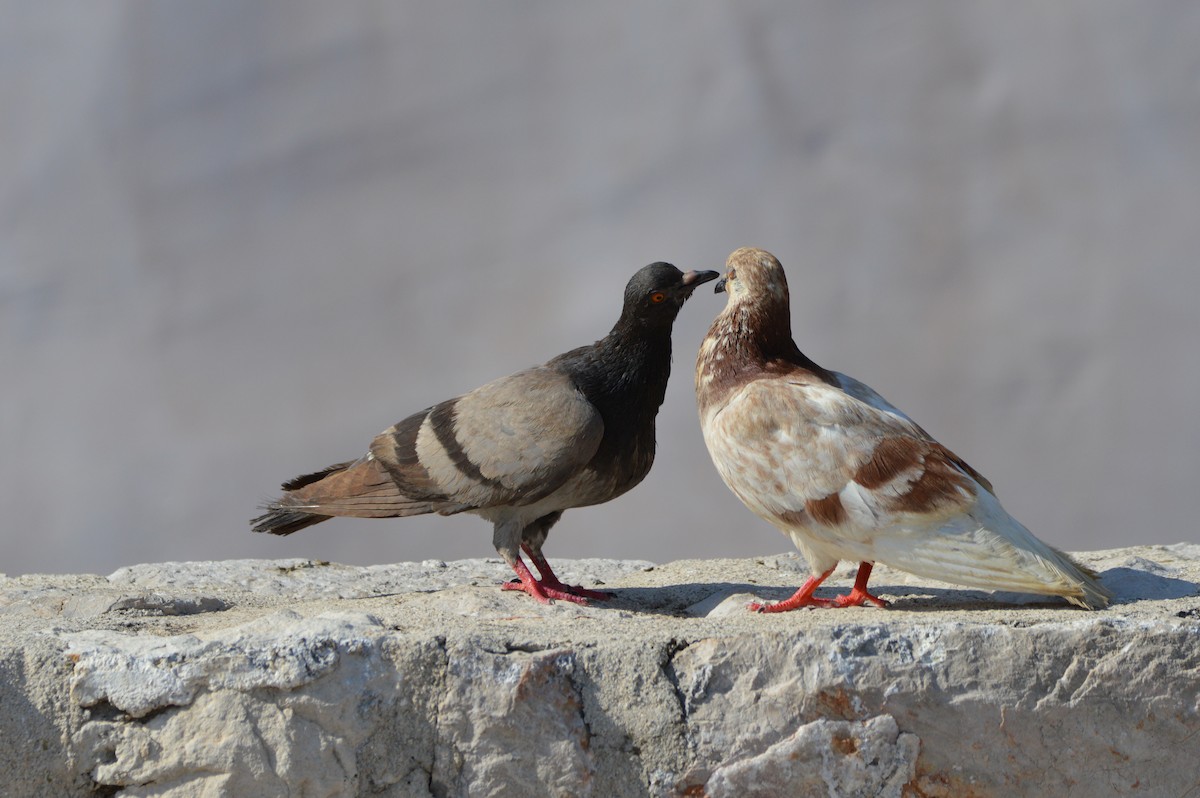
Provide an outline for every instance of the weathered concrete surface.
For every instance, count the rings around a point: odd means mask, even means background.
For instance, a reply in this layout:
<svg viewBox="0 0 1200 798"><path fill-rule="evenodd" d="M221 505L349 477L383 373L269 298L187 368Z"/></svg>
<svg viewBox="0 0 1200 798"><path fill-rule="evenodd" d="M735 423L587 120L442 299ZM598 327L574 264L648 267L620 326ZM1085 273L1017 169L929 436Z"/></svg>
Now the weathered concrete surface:
<svg viewBox="0 0 1200 798"><path fill-rule="evenodd" d="M670 563L563 561L563 579L612 589L618 596L604 606L537 605L527 597L495 588L506 572L498 560L410 563L362 568L307 561L236 561L132 566L110 575L0 578L0 752L4 796L132 796L827 795L845 796L1200 795L1200 545L1179 544L1080 554L1119 595L1115 607L1099 612L930 584L880 567L873 583L894 607L756 615L743 610L748 597L785 598L801 579L802 564L793 556Z"/></svg>

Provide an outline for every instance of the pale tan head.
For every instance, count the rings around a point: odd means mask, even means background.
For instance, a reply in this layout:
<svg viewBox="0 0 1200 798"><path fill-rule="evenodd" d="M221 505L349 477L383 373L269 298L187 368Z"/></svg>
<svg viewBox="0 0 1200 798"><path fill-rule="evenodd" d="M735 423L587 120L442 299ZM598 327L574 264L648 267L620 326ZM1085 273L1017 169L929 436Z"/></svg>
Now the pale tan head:
<svg viewBox="0 0 1200 798"><path fill-rule="evenodd" d="M756 304L765 303L773 304L781 302L786 306L789 296L786 278L781 263L770 253L761 249L747 247L736 250L728 257L724 274L714 287L717 292L726 291L730 297L730 304L748 302Z"/></svg>

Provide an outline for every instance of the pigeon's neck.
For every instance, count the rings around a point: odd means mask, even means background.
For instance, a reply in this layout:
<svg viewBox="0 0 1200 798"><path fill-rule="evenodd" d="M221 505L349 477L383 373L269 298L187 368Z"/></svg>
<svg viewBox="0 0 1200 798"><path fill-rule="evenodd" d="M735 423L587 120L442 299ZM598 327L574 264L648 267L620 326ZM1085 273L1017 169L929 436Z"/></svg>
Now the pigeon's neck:
<svg viewBox="0 0 1200 798"><path fill-rule="evenodd" d="M604 375L587 395L602 411L608 421L609 410L622 415L634 414L643 416L648 413L651 421L663 402L671 364L671 328L655 326L643 329L619 323L608 335L596 343L594 365L597 373Z"/></svg>
<svg viewBox="0 0 1200 798"><path fill-rule="evenodd" d="M799 350L791 335L790 317L787 311L767 313L760 307L741 305L729 308L716 318L700 350L697 360L697 387L710 396L733 390L765 373L785 374L800 369L811 373L816 379L835 385L834 376Z"/></svg>
<svg viewBox="0 0 1200 798"><path fill-rule="evenodd" d="M567 374L603 419L604 434L599 447L588 467L605 483L615 496L641 482L653 463L655 447L655 419L665 396L671 357L670 328L663 331L625 328L618 324L609 335L592 345L569 352L549 364Z"/></svg>
<svg viewBox="0 0 1200 798"><path fill-rule="evenodd" d="M761 365L777 360L787 361L820 372L824 370L800 351L793 340L790 319L790 314L786 305L774 306L738 304L719 316L713 326L712 331L720 330L727 347L734 349L740 358Z"/></svg>

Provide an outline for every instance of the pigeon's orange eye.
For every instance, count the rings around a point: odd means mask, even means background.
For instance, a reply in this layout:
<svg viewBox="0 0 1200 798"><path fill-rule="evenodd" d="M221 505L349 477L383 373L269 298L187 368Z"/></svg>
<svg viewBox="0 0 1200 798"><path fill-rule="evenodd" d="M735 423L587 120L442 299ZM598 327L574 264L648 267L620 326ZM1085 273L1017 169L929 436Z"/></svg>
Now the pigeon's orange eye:
<svg viewBox="0 0 1200 798"><path fill-rule="evenodd" d="M650 297L651 302L657 304L664 302L666 298L666 293L659 291L651 294Z"/></svg>

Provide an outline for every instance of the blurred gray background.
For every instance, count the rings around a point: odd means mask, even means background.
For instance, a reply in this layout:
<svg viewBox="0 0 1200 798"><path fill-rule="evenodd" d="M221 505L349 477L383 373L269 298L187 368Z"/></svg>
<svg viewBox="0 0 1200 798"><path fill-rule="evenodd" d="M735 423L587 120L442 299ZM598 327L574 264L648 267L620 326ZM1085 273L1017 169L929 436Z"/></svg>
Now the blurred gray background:
<svg viewBox="0 0 1200 798"><path fill-rule="evenodd" d="M0 5L0 572L105 572L138 561L304 556L353 563L492 555L489 525L473 516L330 522L285 539L251 535L246 522L283 479L361 454L374 434L411 412L604 335L617 317L624 283L638 267L660 258L687 268L720 268L731 249L750 244L774 251L790 274L796 339L815 361L865 380L993 480L1007 507L1045 540L1073 550L1198 539L1192 513L1200 467L1200 268L1200 4L1177 2L455 2L41 2ZM740 506L712 469L698 429L691 384L695 349L724 300L703 288L683 310L675 333L675 372L660 418L658 463L641 487L609 505L569 512L550 538L550 557L674 558L751 555L790 550L791 544Z"/></svg>

